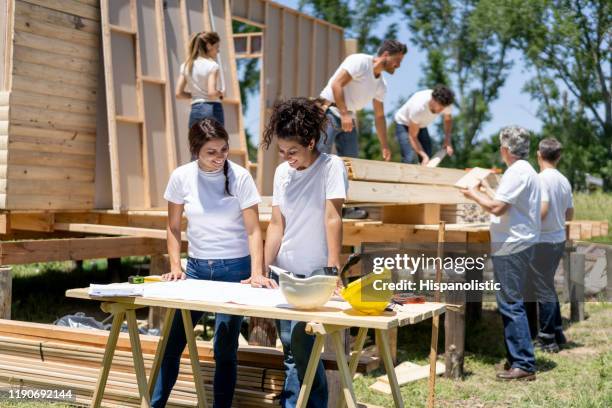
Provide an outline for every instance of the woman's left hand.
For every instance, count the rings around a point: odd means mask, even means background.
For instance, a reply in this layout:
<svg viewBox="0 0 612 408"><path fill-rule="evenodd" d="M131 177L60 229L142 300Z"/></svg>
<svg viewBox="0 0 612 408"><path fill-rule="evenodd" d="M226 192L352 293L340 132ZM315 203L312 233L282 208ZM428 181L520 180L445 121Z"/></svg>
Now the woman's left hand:
<svg viewBox="0 0 612 408"><path fill-rule="evenodd" d="M261 275L254 275L247 279L240 282L243 284L250 284L252 287L261 288L263 287L273 289L278 288L278 284L272 279L265 277Z"/></svg>

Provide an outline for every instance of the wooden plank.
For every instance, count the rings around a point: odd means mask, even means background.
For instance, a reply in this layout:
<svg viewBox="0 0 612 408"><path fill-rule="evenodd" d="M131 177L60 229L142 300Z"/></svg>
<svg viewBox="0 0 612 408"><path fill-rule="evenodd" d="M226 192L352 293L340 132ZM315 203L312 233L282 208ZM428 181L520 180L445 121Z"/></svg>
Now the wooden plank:
<svg viewBox="0 0 612 408"><path fill-rule="evenodd" d="M17 14L15 18L15 30L21 32L25 32L36 35L48 37L49 40L59 40L74 44L91 48L97 50L99 42L99 38L96 34L62 26L39 21L30 17Z"/></svg>
<svg viewBox="0 0 612 408"><path fill-rule="evenodd" d="M96 119L95 115L55 111L50 111L43 108L35 108L19 105L15 105L20 107L11 109L11 122L13 122L28 126L66 130L81 130L89 132L95 131L96 127Z"/></svg>
<svg viewBox="0 0 612 408"><path fill-rule="evenodd" d="M27 1L17 1L16 4L15 14L35 20L62 27L69 28L94 35L98 35L100 31L100 22L89 19L79 19L68 13L37 5ZM99 0L95 0L96 4L99 4Z"/></svg>
<svg viewBox="0 0 612 408"><path fill-rule="evenodd" d="M429 168L417 165L370 160L350 158L342 158L345 162L351 180L373 181L386 182L419 184L453 186L466 172L462 170L443 168Z"/></svg>
<svg viewBox="0 0 612 408"><path fill-rule="evenodd" d="M135 236L160 239L166 239L166 231L158 229L139 228L129 227L88 224L68 223L56 223L54 226L54 230L65 231L89 233L94 234L117 235ZM182 239L187 240L184 232Z"/></svg>
<svg viewBox="0 0 612 408"><path fill-rule="evenodd" d="M362 202L383 203L406 204L450 204L470 202L458 189L446 186L427 186L415 184L398 184L374 182L356 181L349 181L348 202Z"/></svg>
<svg viewBox="0 0 612 408"><path fill-rule="evenodd" d="M36 151L51 153L63 153L70 154L95 155L95 144L91 143L77 142L69 140L50 140L46 138L23 136L19 136L12 134L8 144L10 149Z"/></svg>
<svg viewBox="0 0 612 408"><path fill-rule="evenodd" d="M97 75L99 62L90 60L82 59L77 56L68 56L58 54L44 50L37 50L23 46L15 45L13 55L14 61L21 61L63 69L77 76L85 74Z"/></svg>
<svg viewBox="0 0 612 408"><path fill-rule="evenodd" d="M98 61L99 55L98 49L95 48L57 39L50 41L44 36L21 31L14 31L14 44L36 50L40 50L70 57L78 55L80 59L96 62Z"/></svg>
<svg viewBox="0 0 612 408"><path fill-rule="evenodd" d="M7 196L6 209L31 209L56 210L85 209L91 209L93 206L93 197L70 193L72 194L61 196L51 196L40 194L26 194L20 195L12 194Z"/></svg>
<svg viewBox="0 0 612 408"><path fill-rule="evenodd" d="M75 0L23 0L29 3L34 4L65 13L84 18L96 21L100 20L100 11L98 7L93 7Z"/></svg>
<svg viewBox="0 0 612 408"><path fill-rule="evenodd" d="M9 157L9 164L28 166L30 165L37 166L67 167L87 169L93 168L95 165L90 155L68 154L63 154L59 153L50 155L45 152L16 150L12 151Z"/></svg>
<svg viewBox="0 0 612 408"><path fill-rule="evenodd" d="M46 96L59 96L83 101L95 104L97 96L97 90L90 88L84 88L77 85L68 84L60 82L53 82L46 79L38 79L30 77L14 76L13 79L13 93L20 91L32 92ZM55 118L50 118L53 120L58 120ZM93 122L95 126L95 120Z"/></svg>
<svg viewBox="0 0 612 408"><path fill-rule="evenodd" d="M394 206L386 206L382 207L381 221L385 223L402 224L437 224L440 220L440 204L422 204L418 205Z"/></svg>
<svg viewBox="0 0 612 408"><path fill-rule="evenodd" d="M47 180L21 180L17 182L9 182L7 194L23 195L32 194L42 194L50 196L64 196L64 195L76 193L83 196L90 196L93 200L94 186L92 182L86 182L58 180L51 183Z"/></svg>
<svg viewBox="0 0 612 408"><path fill-rule="evenodd" d="M10 164L6 177L12 180L49 180L47 181L60 180L89 181L94 181L94 169L92 165L90 168L56 167L33 165L22 165Z"/></svg>
<svg viewBox="0 0 612 408"><path fill-rule="evenodd" d="M85 101L59 96L43 95L33 92L25 92L13 92L12 105L29 107L48 111L57 112L58 114L65 113L71 113L91 115L96 115L96 103L91 101Z"/></svg>
<svg viewBox="0 0 612 408"><path fill-rule="evenodd" d="M25 213L9 213L10 221L10 226L12 230L42 231L48 232L53 231L54 217L53 213L45 212L35 213L31 214ZM2 264L1 260L0 264Z"/></svg>
<svg viewBox="0 0 612 408"><path fill-rule="evenodd" d="M81 72L77 74L73 71L69 71L64 69L52 67L47 65L37 64L16 60L15 59L13 67L13 76L22 76L36 79L37 78L44 78L49 81L56 82L60 82L68 85L72 85L92 89L96 89L98 79L96 75L90 74L86 72Z"/></svg>
<svg viewBox="0 0 612 408"><path fill-rule="evenodd" d="M12 272L10 267L0 266L0 319L11 319L12 294Z"/></svg>
<svg viewBox="0 0 612 408"><path fill-rule="evenodd" d="M102 29L102 41L104 60L104 72L108 126L110 161L111 178L112 200L114 209L120 209L122 205L122 196L119 175L119 159L117 135L117 125L115 117L117 112L115 100L115 93L112 63L113 59L112 54L112 46L109 16L109 0L101 0L100 5Z"/></svg>

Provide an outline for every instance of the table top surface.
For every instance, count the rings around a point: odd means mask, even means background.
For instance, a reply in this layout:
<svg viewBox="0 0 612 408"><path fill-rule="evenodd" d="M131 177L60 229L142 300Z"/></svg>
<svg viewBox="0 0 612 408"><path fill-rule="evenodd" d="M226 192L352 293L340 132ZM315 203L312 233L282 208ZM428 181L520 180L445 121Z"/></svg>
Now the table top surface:
<svg viewBox="0 0 612 408"><path fill-rule="evenodd" d="M403 305L400 312L385 312L380 316L365 315L353 310L347 302L333 301L328 302L325 306L314 310L300 310L282 307L256 306L231 303L200 301L193 301L139 296L129 297L104 297L90 296L88 287L66 290L66 296L72 298L95 300L105 302L112 302L143 306L154 306L239 315L264 318L293 320L351 327L361 327L384 330L416 323L444 313L445 304L429 302L418 304Z"/></svg>

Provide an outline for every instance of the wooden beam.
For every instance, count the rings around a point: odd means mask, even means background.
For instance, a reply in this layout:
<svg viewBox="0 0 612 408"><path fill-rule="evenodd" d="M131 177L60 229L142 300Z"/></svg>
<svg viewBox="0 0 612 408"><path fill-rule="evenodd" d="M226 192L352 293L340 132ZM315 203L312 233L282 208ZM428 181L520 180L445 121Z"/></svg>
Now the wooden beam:
<svg viewBox="0 0 612 408"><path fill-rule="evenodd" d="M92 234L117 235L144 237L160 239L166 239L166 231L160 229L142 228L119 226L100 225L94 224L72 223L56 223L54 229L58 231L63 231L80 232ZM185 235L183 232L183 240L187 240Z"/></svg>
<svg viewBox="0 0 612 408"><path fill-rule="evenodd" d="M130 256L141 256L163 254L167 252L167 246L165 240L139 237L94 237L90 238L49 239L41 240L13 241L0 241L0 264L6 265L23 264L42 262L111 258Z"/></svg>
<svg viewBox="0 0 612 408"><path fill-rule="evenodd" d="M349 174L349 179L354 180L405 183L434 185L453 186L460 178L466 174L464 170L444 168L430 168L418 165L399 163L392 163L381 161L359 159L343 157Z"/></svg>
<svg viewBox="0 0 612 408"><path fill-rule="evenodd" d="M467 203L471 202L456 187L442 186L427 186L416 184L400 184L349 180L348 202L390 203L397 204L452 204Z"/></svg>

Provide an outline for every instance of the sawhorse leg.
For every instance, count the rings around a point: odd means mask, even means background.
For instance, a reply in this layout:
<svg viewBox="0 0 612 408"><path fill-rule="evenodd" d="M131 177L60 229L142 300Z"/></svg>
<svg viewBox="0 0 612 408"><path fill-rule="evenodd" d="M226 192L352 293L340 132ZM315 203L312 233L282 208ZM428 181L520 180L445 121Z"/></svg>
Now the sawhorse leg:
<svg viewBox="0 0 612 408"><path fill-rule="evenodd" d="M153 363L149 377L148 388L148 393L151 398L155 386L167 344L172 323L177 309L167 308L163 323L163 327L156 351Z"/></svg>
<svg viewBox="0 0 612 408"><path fill-rule="evenodd" d="M379 353L384 363L393 397L396 408L403 408L404 406L393 362L388 339L384 330L377 329L375 330L376 342L379 348Z"/></svg>
<svg viewBox="0 0 612 408"><path fill-rule="evenodd" d="M359 328L359 330L354 347L353 351L351 353L349 364L349 369L351 380L355 375L365 342L367 336L368 328ZM343 395L338 399L337 408L344 408L346 405Z"/></svg>
<svg viewBox="0 0 612 408"><path fill-rule="evenodd" d="M102 310L113 315L113 322L106 346L101 369L93 396L91 406L97 408L101 406L105 387L107 382L118 338L123 321L127 318L130 342L131 342L134 365L137 381L141 398L141 407L150 407L150 399L147 390L147 382L143 358L135 313L135 309L144 307L135 305L104 302L101 306Z"/></svg>
<svg viewBox="0 0 612 408"><path fill-rule="evenodd" d="M195 337L195 333L193 329L193 323L191 318L191 314L189 310L182 309L181 311L184 328L192 367L193 375L198 401L198 407L203 408L208 408L206 397L199 359Z"/></svg>
<svg viewBox="0 0 612 408"><path fill-rule="evenodd" d="M324 342L327 335L331 336L335 351L337 364L343 390L344 399L349 408L356 408L357 404L353 388L351 370L346 358L341 332L348 328L343 326L327 325L316 323L308 323L306 326L306 332L315 336L315 343L312 350L305 375L300 392L297 405L298 408L306 408L315 374L319 361ZM354 359L351 359L352 364ZM357 363L359 357L357 356ZM354 364L356 369L356 362Z"/></svg>

